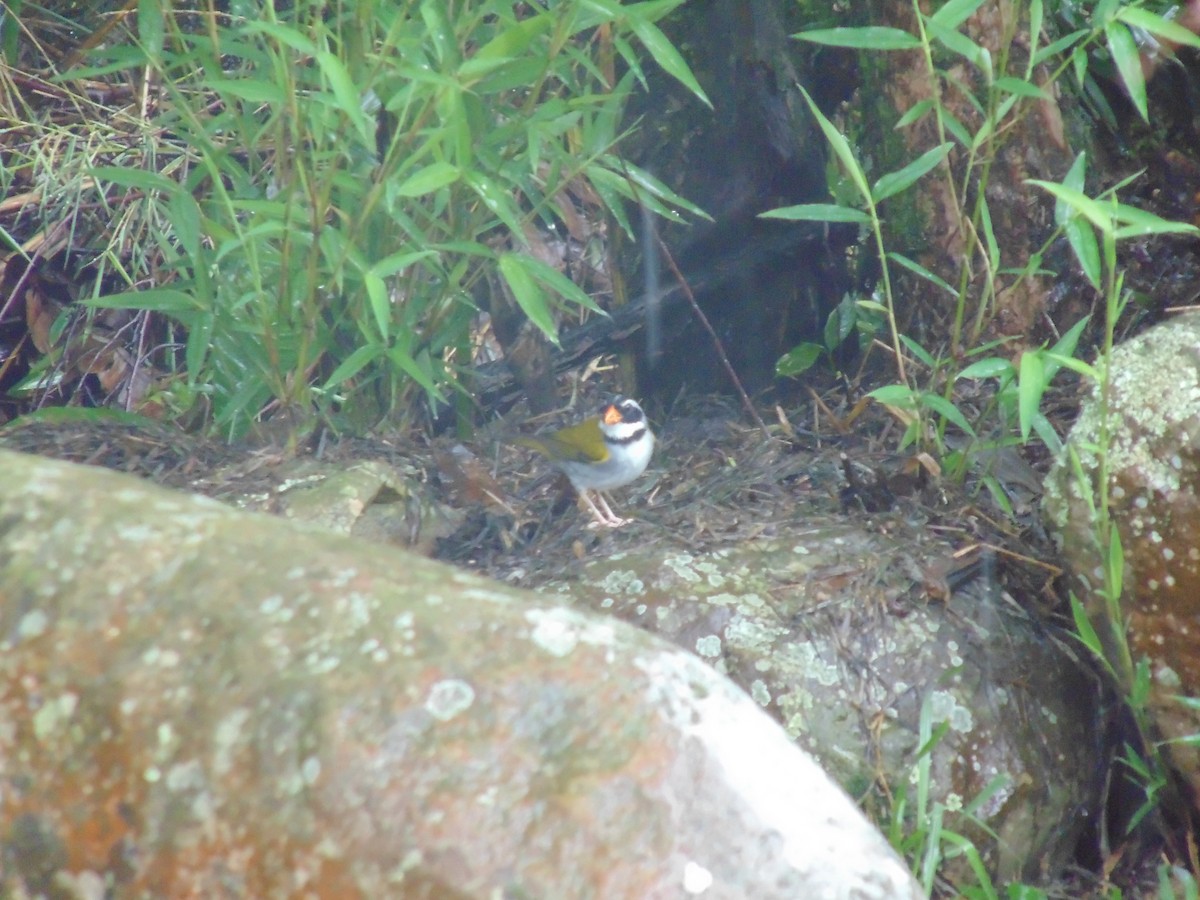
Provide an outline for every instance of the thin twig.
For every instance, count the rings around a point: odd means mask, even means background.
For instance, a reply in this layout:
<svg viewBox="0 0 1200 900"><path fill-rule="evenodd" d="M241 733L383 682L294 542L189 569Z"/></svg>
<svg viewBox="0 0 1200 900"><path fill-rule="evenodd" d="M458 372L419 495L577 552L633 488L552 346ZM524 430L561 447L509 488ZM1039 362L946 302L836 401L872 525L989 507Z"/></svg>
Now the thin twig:
<svg viewBox="0 0 1200 900"><path fill-rule="evenodd" d="M660 236L656 235L658 247L690 304L698 320L709 335L719 358L750 416L768 441L773 439L765 424L749 398L725 353L720 340L696 300L690 286L679 269L666 244Z"/></svg>

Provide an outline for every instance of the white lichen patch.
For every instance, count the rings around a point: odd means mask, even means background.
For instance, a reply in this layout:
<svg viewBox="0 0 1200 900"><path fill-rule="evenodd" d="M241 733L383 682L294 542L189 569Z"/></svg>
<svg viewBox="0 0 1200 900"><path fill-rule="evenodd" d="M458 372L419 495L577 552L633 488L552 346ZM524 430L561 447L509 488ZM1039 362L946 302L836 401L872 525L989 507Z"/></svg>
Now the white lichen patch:
<svg viewBox="0 0 1200 900"><path fill-rule="evenodd" d="M424 703L425 710L437 720L445 722L451 720L471 707L475 698L475 691L469 683L461 679L444 679L433 684Z"/></svg>
<svg viewBox="0 0 1200 900"><path fill-rule="evenodd" d="M957 697L951 692L936 690L930 694L930 711L934 722L946 722L952 730L962 733L969 733L973 728L973 716L970 710L959 703Z"/></svg>
<svg viewBox="0 0 1200 900"><path fill-rule="evenodd" d="M329 583L335 587L343 587L353 582L359 575L358 569L351 567L347 567L333 571L328 578Z"/></svg>
<svg viewBox="0 0 1200 900"><path fill-rule="evenodd" d="M497 590L491 590L476 586L466 587L461 591L461 597L468 600L476 600L487 603L506 604L510 604L513 598L509 595Z"/></svg>
<svg viewBox="0 0 1200 900"><path fill-rule="evenodd" d="M633 570L612 570L599 582L598 587L607 594L619 596L624 595L636 596L645 592L645 584Z"/></svg>
<svg viewBox="0 0 1200 900"><path fill-rule="evenodd" d="M702 657L715 659L721 655L722 651L722 643L720 637L716 635L709 635L697 639L695 647L697 654Z"/></svg>
<svg viewBox="0 0 1200 900"><path fill-rule="evenodd" d="M788 659L804 679L810 679L823 686L828 687L838 684L843 676L836 662L827 660L821 656L814 643L805 641L794 644L790 649Z"/></svg>
<svg viewBox="0 0 1200 900"><path fill-rule="evenodd" d="M269 616L273 616L283 608L284 598L278 594L274 594L263 599L259 605L259 611L264 615Z"/></svg>
<svg viewBox="0 0 1200 900"><path fill-rule="evenodd" d="M310 787L315 784L319 777L321 772L321 763L319 758L315 756L309 756L302 762L300 773L305 784Z"/></svg>
<svg viewBox="0 0 1200 900"><path fill-rule="evenodd" d="M67 692L57 697L46 701L42 705L33 716L34 733L39 742L44 742L58 735L73 716L78 704L78 695Z"/></svg>
<svg viewBox="0 0 1200 900"><path fill-rule="evenodd" d="M147 666L168 669L178 666L181 661L180 654L175 649L152 646L144 651L141 658L142 663Z"/></svg>
<svg viewBox="0 0 1200 900"><path fill-rule="evenodd" d="M771 694L765 683L761 679L756 679L751 683L750 696L761 706L766 707L771 701Z"/></svg>
<svg viewBox="0 0 1200 900"><path fill-rule="evenodd" d="M963 658L958 652L958 645L956 641L951 640L946 642L945 646L948 653L951 666L958 667L963 665Z"/></svg>
<svg viewBox="0 0 1200 900"><path fill-rule="evenodd" d="M161 537L161 530L146 524L136 523L121 523L114 528L114 533L123 543L136 544L144 543Z"/></svg>
<svg viewBox="0 0 1200 900"><path fill-rule="evenodd" d="M34 609L24 615L18 623L17 632L19 640L26 640L37 637L45 633L49 625L49 618L43 610Z"/></svg>
<svg viewBox="0 0 1200 900"><path fill-rule="evenodd" d="M201 789L206 785L203 770L198 761L194 760L174 764L167 769L164 781L165 786L174 793Z"/></svg>
<svg viewBox="0 0 1200 900"><path fill-rule="evenodd" d="M234 750L243 737L245 726L251 715L249 709L237 708L232 711L217 724L214 734L213 772L219 777L226 775L232 767Z"/></svg>
<svg viewBox="0 0 1200 900"><path fill-rule="evenodd" d="M663 566L673 572L681 581L691 584L699 583L702 579L700 575L695 569L695 556L687 553L666 556L662 561Z"/></svg>
<svg viewBox="0 0 1200 900"><path fill-rule="evenodd" d="M535 645L554 656L563 657L571 653L580 643L611 648L616 635L616 629L612 623L592 619L572 610L561 607L546 609L533 609L525 611L525 618L533 627L529 637Z"/></svg>
<svg viewBox="0 0 1200 900"><path fill-rule="evenodd" d="M771 652L775 641L787 634L787 630L780 626L768 626L760 621L736 614L724 630L725 641L728 645L745 650L756 656L762 656Z"/></svg>

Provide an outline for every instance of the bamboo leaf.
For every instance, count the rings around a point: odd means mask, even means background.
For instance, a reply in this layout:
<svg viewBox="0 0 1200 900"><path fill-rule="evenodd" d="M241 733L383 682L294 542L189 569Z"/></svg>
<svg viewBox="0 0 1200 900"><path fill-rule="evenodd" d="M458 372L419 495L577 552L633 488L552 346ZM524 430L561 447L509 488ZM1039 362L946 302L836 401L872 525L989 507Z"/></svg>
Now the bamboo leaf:
<svg viewBox="0 0 1200 900"><path fill-rule="evenodd" d="M880 26L868 26L864 27L843 27L828 29L814 29L793 34L792 38L819 44L854 49L877 50L907 50L916 49L921 46L920 40L908 32L895 28Z"/></svg>
<svg viewBox="0 0 1200 900"><path fill-rule="evenodd" d="M458 167L446 162L436 162L424 167L411 175L396 188L396 194L403 197L419 197L433 192L458 180L460 175Z"/></svg>
<svg viewBox="0 0 1200 900"><path fill-rule="evenodd" d="M1200 49L1200 36L1183 26L1143 8L1131 6L1121 6L1116 13L1116 19L1131 26L1142 29L1156 36L1178 44Z"/></svg>
<svg viewBox="0 0 1200 900"><path fill-rule="evenodd" d="M872 194L865 175L846 139L825 116L802 85L799 88L828 142L865 203L870 204L872 200Z"/></svg>
<svg viewBox="0 0 1200 900"><path fill-rule="evenodd" d="M1022 440L1028 441L1034 416L1038 410L1046 385L1044 368L1040 353L1035 351L1026 351L1021 357L1019 365L1018 388L1018 416Z"/></svg>
<svg viewBox="0 0 1200 900"><path fill-rule="evenodd" d="M876 204L906 189L943 161L953 146L949 141L929 150L899 170L881 176L876 182L872 190L872 198Z"/></svg>
<svg viewBox="0 0 1200 900"><path fill-rule="evenodd" d="M1108 48L1113 61L1116 66L1132 102L1144 121L1149 121L1145 77L1143 73L1140 54L1129 28L1122 22L1114 20L1105 25L1105 35Z"/></svg>
<svg viewBox="0 0 1200 900"><path fill-rule="evenodd" d="M538 327L553 343L558 344L557 330L550 308L544 293L522 264L518 254L506 253L500 256L498 263L500 271L513 295L514 299L532 323Z"/></svg>
<svg viewBox="0 0 1200 900"><path fill-rule="evenodd" d="M643 19L631 16L630 25L640 41L662 69L686 87L708 107L712 108L712 104L693 74L683 57L670 41L657 26Z"/></svg>
<svg viewBox="0 0 1200 900"><path fill-rule="evenodd" d="M947 0L929 19L948 29L955 29L975 13L982 4L984 0Z"/></svg>
<svg viewBox="0 0 1200 900"><path fill-rule="evenodd" d="M860 210L833 204L802 204L772 210L758 214L758 218L777 219L791 221L845 222L865 225L869 225L871 221L870 217Z"/></svg>

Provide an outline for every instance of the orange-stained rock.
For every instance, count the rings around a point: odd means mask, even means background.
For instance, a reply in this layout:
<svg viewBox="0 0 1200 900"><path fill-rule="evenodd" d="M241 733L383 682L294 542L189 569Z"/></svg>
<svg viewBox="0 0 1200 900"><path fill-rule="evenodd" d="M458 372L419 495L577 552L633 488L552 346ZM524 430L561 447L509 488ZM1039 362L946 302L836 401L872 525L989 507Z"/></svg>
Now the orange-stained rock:
<svg viewBox="0 0 1200 900"><path fill-rule="evenodd" d="M920 893L901 862L847 799L747 696L689 654L613 620L574 611L423 559L344 538L300 532L287 523L159 489L110 473L0 451L0 895L140 897L424 897L669 898L916 897Z"/></svg>
<svg viewBox="0 0 1200 900"><path fill-rule="evenodd" d="M1164 737L1176 739L1200 733L1200 713L1179 698L1200 696L1200 361L1200 314L1171 319L1118 346L1113 352L1110 367L1108 472L1109 510L1120 536L1125 560L1121 602L1134 659L1150 657L1152 679L1150 705ZM1102 596L1104 556L1096 540L1096 511L1100 490L1096 447L1101 441L1102 405L1093 391L1068 438L1089 480L1081 487L1065 451L1047 478L1045 509L1062 547L1081 600L1086 604L1102 640L1111 634ZM1200 746L1174 742L1167 747L1176 766L1200 796Z"/></svg>

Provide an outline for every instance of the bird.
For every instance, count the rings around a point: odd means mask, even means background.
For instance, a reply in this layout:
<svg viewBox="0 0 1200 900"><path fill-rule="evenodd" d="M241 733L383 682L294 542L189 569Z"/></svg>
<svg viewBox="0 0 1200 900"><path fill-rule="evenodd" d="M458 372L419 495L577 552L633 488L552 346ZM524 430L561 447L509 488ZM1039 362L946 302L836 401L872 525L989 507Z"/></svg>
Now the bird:
<svg viewBox="0 0 1200 900"><path fill-rule="evenodd" d="M645 471L654 449L655 439L640 405L632 399L619 395L603 406L598 414L572 426L543 435L519 438L517 443L538 451L563 471L592 515L593 521L588 527L619 527L631 521L616 515L601 492L626 485L638 477ZM588 495L594 491L595 501Z"/></svg>

